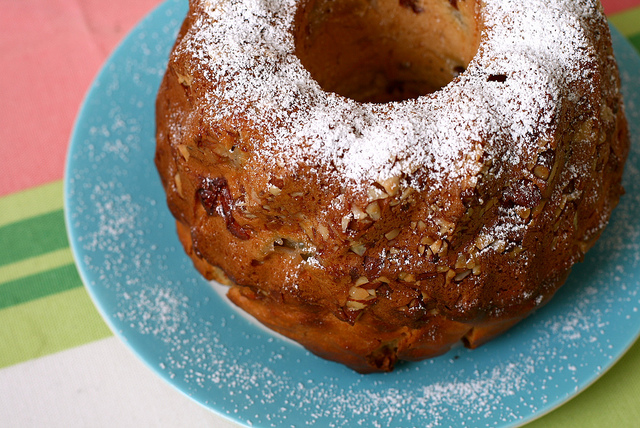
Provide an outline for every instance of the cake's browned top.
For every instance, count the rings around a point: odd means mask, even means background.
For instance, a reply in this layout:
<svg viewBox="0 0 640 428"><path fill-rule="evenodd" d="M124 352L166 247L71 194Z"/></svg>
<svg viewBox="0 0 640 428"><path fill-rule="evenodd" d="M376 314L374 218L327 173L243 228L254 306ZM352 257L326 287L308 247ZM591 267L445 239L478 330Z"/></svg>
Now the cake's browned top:
<svg viewBox="0 0 640 428"><path fill-rule="evenodd" d="M462 179L473 181L488 157L501 160L507 165L517 165L547 149L547 142L552 141L561 112L577 101L570 98L574 84L589 85L596 66L594 47L598 40L588 29L604 19L597 0L499 0L488 0L480 3L483 33L479 51L464 73L441 91L415 99L383 104L361 103L323 90L303 66L295 53L295 43L292 31L298 1L290 0L194 1L193 24L178 45L174 56L187 63L200 96L198 110L207 124L245 125L264 130L266 135L245 140L258 164L275 164L293 171L301 164L316 166L319 175L342 181L354 192L365 192L371 183L405 175L421 176L422 187L446 187L449 181Z"/></svg>

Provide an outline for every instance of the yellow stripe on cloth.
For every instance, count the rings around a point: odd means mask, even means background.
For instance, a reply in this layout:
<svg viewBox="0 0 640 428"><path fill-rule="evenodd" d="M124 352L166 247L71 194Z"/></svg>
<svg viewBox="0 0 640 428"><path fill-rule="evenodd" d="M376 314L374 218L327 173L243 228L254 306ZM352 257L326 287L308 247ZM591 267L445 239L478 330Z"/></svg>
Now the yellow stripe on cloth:
<svg viewBox="0 0 640 428"><path fill-rule="evenodd" d="M36 358L110 336L111 332L98 313L84 288L77 288L0 310L0 368Z"/></svg>
<svg viewBox="0 0 640 428"><path fill-rule="evenodd" d="M640 7L639 7L622 12L612 15L609 18L611 23L626 37L630 37L640 33Z"/></svg>
<svg viewBox="0 0 640 428"><path fill-rule="evenodd" d="M0 227L22 220L58 210L63 209L63 184L62 179L54 182L5 196L0 198Z"/></svg>
<svg viewBox="0 0 640 428"><path fill-rule="evenodd" d="M70 248L68 247L54 251L41 255L22 260L5 266L0 266L0 289L2 284L56 268L73 263L73 257Z"/></svg>

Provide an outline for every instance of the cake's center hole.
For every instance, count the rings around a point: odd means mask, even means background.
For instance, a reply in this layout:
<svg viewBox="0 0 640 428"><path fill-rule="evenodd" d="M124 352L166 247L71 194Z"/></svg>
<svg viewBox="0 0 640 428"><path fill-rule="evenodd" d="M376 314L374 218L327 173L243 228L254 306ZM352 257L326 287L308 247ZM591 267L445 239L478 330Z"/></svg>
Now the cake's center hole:
<svg viewBox="0 0 640 428"><path fill-rule="evenodd" d="M464 71L478 49L479 35L476 0L303 0L297 12L295 32L296 53L303 64L324 90L334 92L361 102L387 102L414 98L439 90Z"/></svg>

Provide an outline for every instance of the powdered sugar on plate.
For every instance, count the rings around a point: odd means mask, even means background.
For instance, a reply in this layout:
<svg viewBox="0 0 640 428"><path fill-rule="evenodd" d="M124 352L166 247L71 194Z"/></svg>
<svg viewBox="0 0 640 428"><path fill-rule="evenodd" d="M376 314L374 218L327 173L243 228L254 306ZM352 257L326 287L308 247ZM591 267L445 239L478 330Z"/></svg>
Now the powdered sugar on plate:
<svg viewBox="0 0 640 428"><path fill-rule="evenodd" d="M626 194L601 240L587 256L587 262L576 266L569 280L552 302L502 337L474 351L459 347L444 356L419 363L401 364L394 373L363 376L337 364L325 361L260 329L236 313L195 271L174 235L174 220L163 206L164 194L151 160L155 148L153 102L177 30L187 6L179 0L166 3L135 30L109 61L86 100L70 148L65 182L67 223L72 247L82 279L108 324L153 370L179 390L210 409L245 426L276 427L410 427L515 426L553 409L586 387L616 361L635 339L640 325L640 223L636 217L640 209L640 92L635 77L640 60L618 35L615 39L622 68L622 76L634 141L625 178Z"/></svg>

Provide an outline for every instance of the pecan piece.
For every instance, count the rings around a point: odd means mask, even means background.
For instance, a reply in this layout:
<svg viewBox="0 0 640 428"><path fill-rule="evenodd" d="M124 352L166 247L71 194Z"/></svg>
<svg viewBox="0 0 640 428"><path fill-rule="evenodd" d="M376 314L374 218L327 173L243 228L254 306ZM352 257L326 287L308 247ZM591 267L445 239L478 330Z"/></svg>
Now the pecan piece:
<svg viewBox="0 0 640 428"><path fill-rule="evenodd" d="M418 0L399 0L399 5L406 8L411 9L415 14L419 14L423 12L424 12L424 8L419 4Z"/></svg>
<svg viewBox="0 0 640 428"><path fill-rule="evenodd" d="M200 187L197 192L197 196L208 215L218 215L224 218L226 227L232 235L242 240L248 240L250 236L248 229L240 225L233 216L234 200L229 189L227 180L223 177L207 178L200 179Z"/></svg>

